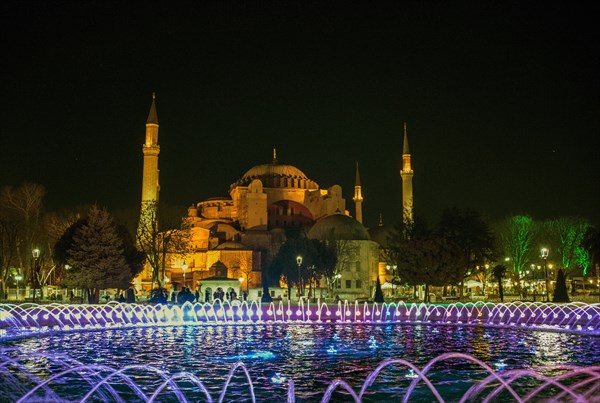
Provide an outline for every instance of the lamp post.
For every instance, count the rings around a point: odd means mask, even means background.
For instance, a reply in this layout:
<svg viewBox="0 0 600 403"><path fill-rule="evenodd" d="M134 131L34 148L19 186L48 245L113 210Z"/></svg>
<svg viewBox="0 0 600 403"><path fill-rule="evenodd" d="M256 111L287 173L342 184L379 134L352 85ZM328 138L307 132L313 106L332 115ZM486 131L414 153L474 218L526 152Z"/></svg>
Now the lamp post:
<svg viewBox="0 0 600 403"><path fill-rule="evenodd" d="M337 292L334 290L338 289L338 280L339 282L342 276L341 273L338 273L333 276L332 293L333 293Z"/></svg>
<svg viewBox="0 0 600 403"><path fill-rule="evenodd" d="M183 286L185 289L186 285L186 271L188 267L184 260L183 266L182 264L183 276Z"/></svg>
<svg viewBox="0 0 600 403"><path fill-rule="evenodd" d="M538 282L537 277L536 265L534 264L532 264L530 265L531 269L533 284L533 302L536 302L536 294Z"/></svg>
<svg viewBox="0 0 600 403"><path fill-rule="evenodd" d="M297 261L298 269L298 276L299 294L299 299L300 301L300 297L303 295L303 291L301 286L300 275L301 267L303 259L302 256L298 255L296 261Z"/></svg>
<svg viewBox="0 0 600 403"><path fill-rule="evenodd" d="M19 297L19 281L22 280L22 276L21 275L17 275L15 276L16 284L16 298L18 301Z"/></svg>
<svg viewBox="0 0 600 403"><path fill-rule="evenodd" d="M549 293L548 274L547 263L547 259L549 252L550 251L546 248L542 248L541 251L541 256L543 260L544 264L545 279L546 297L546 302L549 302Z"/></svg>
<svg viewBox="0 0 600 403"><path fill-rule="evenodd" d="M40 255L40 250L36 248L32 250L32 255L34 259L34 265L32 275L33 298L33 301L35 304L36 300L37 278L38 270L38 263Z"/></svg>

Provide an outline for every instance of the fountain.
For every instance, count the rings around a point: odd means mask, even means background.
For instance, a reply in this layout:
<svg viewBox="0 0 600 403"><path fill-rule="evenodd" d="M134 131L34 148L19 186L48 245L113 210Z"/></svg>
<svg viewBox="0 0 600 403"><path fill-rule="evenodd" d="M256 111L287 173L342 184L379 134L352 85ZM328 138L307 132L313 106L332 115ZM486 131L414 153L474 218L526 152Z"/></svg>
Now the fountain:
<svg viewBox="0 0 600 403"><path fill-rule="evenodd" d="M112 302L104 305L67 305L61 304L39 305L34 304L12 305L0 305L0 330L25 331L38 331L137 326L146 325L150 326L196 324L301 323L307 324L322 323L421 323L474 325L483 326L514 326L536 329L600 334L600 304L571 303L562 305L556 304L523 302L500 304L480 302L451 304L447 306L438 305L395 303L378 304L339 302L331 306L319 300L314 307L303 301L296 307L281 302L262 305L255 301L233 305L228 301L217 301L210 303L186 303L182 305L143 305Z"/></svg>
<svg viewBox="0 0 600 403"><path fill-rule="evenodd" d="M328 401L342 398L349 401L402 400L540 400L593 401L600 386L600 367L596 344L600 347L600 305L528 303L491 304L485 303L438 305L394 303L373 304L341 302L331 305L320 301L293 306L281 302L262 305L254 301L236 305L218 301L214 303L186 303L181 306L110 303L105 305L0 305L0 397L0 401L122 400L131 401L197 400L212 401L252 401L279 400ZM454 351L466 346L466 352L447 352L445 344L457 340ZM198 360L183 368L175 364L197 356ZM584 338L577 350L569 351L577 338Z"/></svg>

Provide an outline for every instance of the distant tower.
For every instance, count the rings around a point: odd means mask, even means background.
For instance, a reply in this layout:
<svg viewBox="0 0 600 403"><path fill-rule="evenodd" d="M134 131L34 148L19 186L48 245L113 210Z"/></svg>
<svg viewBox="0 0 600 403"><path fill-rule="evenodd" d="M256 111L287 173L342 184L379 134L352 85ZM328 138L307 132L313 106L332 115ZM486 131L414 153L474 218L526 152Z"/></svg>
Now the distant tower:
<svg viewBox="0 0 600 403"><path fill-rule="evenodd" d="M159 182L158 158L160 150L158 143L158 135L159 127L156 109L156 101L155 92L152 95L152 102L146 124L146 135L145 142L142 148L143 154L143 167L142 196L141 201L143 210L147 203L158 202L160 189Z"/></svg>
<svg viewBox="0 0 600 403"><path fill-rule="evenodd" d="M412 180L414 172L411 167L411 158L408 141L406 123L404 123L404 140L402 157L403 163L400 173L402 180L403 217L403 223L413 223L413 195Z"/></svg>
<svg viewBox="0 0 600 403"><path fill-rule="evenodd" d="M359 171L358 162L356 162L356 171L355 188L353 200L355 203L355 210L356 220L362 224L363 221L362 216L362 205L363 199L361 189L360 178Z"/></svg>

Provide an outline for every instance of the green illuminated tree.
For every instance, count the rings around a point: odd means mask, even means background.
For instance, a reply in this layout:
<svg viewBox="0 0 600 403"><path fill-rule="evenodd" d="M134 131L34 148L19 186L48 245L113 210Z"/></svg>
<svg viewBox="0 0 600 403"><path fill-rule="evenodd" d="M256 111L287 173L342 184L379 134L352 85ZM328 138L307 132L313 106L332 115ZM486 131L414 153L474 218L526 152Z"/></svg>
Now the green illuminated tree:
<svg viewBox="0 0 600 403"><path fill-rule="evenodd" d="M578 246L575 251L576 265L582 270L582 274L584 277L588 275L588 270L590 266L591 261L589 252L586 248L582 246Z"/></svg>
<svg viewBox="0 0 600 403"><path fill-rule="evenodd" d="M560 266L564 269L566 278L577 268L587 270L589 260L582 247L586 233L590 225L586 220L580 217L560 217L562 218L544 221L544 227L551 243L557 247L553 254L560 259Z"/></svg>
<svg viewBox="0 0 600 403"><path fill-rule="evenodd" d="M529 263L533 247L533 243L536 235L536 227L532 217L525 215L518 215L504 219L500 224L497 232L502 250L504 251L504 256L508 257L512 267L510 273L511 277L518 279L520 273Z"/></svg>
<svg viewBox="0 0 600 403"><path fill-rule="evenodd" d="M590 264L597 268L600 264L600 230L596 227L589 227L586 233L582 242L582 246L588 253Z"/></svg>

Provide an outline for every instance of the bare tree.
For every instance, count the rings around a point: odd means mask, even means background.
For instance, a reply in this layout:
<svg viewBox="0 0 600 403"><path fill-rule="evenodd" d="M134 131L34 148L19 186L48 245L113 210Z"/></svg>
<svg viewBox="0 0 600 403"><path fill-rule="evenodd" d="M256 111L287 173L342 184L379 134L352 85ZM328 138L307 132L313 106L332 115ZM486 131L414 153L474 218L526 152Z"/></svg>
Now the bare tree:
<svg viewBox="0 0 600 403"><path fill-rule="evenodd" d="M71 226L81 219L81 214L74 211L69 211L61 214L53 213L48 213L44 215L42 222L44 238L44 250L53 251L55 246L58 241L67 230ZM49 253L37 274L39 284L42 288L48 284L56 285L60 283L64 275L64 270L55 258L53 253Z"/></svg>
<svg viewBox="0 0 600 403"><path fill-rule="evenodd" d="M10 278L21 274L18 268L14 268L14 264L17 260L17 245L19 238L19 227L17 222L7 217L0 216L0 278L2 286L0 293L0 299L7 294L7 285Z"/></svg>
<svg viewBox="0 0 600 403"><path fill-rule="evenodd" d="M18 231L16 241L13 246L15 249L13 263L18 267L24 270L24 278L35 287L37 283L37 278L33 260L31 254L32 249L40 247L39 243L42 237L41 234L42 230L41 219L43 212L43 199L45 194L45 190L43 186L38 184L26 182L16 188L9 186L4 187L0 192L0 208L3 212L4 217L14 220L17 224Z"/></svg>
<svg viewBox="0 0 600 403"><path fill-rule="evenodd" d="M352 263L357 260L357 247L348 240L338 240L331 238L324 241L325 245L333 250L336 257L336 261L334 265L327 266L327 269L323 275L325 278L330 297L333 296L342 272L350 269Z"/></svg>
<svg viewBox="0 0 600 403"><path fill-rule="evenodd" d="M246 282L246 292L250 285L253 278L252 254L247 252L238 251L235 254L234 263L234 267L238 268L238 275L244 278Z"/></svg>
<svg viewBox="0 0 600 403"><path fill-rule="evenodd" d="M159 207L158 202L153 201L144 203L141 213L137 236L137 241L139 249L143 251L147 258L147 263L151 266L152 272L152 290L157 284L159 288L164 288L166 275L166 266L168 256L172 259L183 258L189 253L191 245L190 240L191 236L189 222L185 218L178 226L167 220L169 219L161 220L159 226Z"/></svg>

